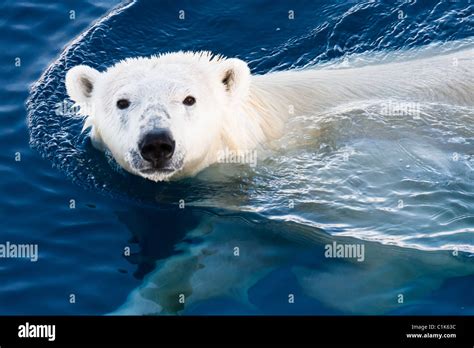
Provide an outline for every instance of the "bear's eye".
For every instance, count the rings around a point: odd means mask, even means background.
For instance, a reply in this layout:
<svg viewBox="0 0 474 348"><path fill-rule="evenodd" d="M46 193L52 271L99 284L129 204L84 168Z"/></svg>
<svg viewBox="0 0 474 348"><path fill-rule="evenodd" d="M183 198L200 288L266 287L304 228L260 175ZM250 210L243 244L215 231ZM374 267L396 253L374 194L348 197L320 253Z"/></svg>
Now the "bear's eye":
<svg viewBox="0 0 474 348"><path fill-rule="evenodd" d="M196 99L192 96L188 96L183 100L183 104L187 106L192 106L194 103L195 105Z"/></svg>
<svg viewBox="0 0 474 348"><path fill-rule="evenodd" d="M117 102L117 107L122 110L128 108L130 105L130 101L126 99L119 99Z"/></svg>

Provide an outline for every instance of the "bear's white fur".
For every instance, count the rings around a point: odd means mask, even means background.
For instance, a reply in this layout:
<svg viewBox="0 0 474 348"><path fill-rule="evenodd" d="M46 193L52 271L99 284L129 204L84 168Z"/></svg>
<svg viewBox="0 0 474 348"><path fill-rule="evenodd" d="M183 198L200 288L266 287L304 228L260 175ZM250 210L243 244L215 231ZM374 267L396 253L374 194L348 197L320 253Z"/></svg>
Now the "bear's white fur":
<svg viewBox="0 0 474 348"><path fill-rule="evenodd" d="M91 138L95 147L102 150L108 149L119 164L129 172L156 181L193 175L217 161L221 151L249 151L282 135L285 130L285 120L290 116L305 114L311 115L331 107L359 100L392 98L401 101L447 103L472 106L474 102L474 50L470 49L449 54L408 61L353 68L327 69L307 68L252 76L246 63L239 59L216 56L208 52L178 52L149 57L130 58L120 62L101 73L90 67L82 65L73 67L66 75L66 88L71 99L81 106L81 113L87 116L84 127L91 128ZM170 130L176 143L175 150L166 170L155 169L140 156L138 145L144 134L157 128ZM131 105L123 111L116 107L119 99L128 99ZM197 102L189 107L182 101L188 96L193 96Z"/></svg>

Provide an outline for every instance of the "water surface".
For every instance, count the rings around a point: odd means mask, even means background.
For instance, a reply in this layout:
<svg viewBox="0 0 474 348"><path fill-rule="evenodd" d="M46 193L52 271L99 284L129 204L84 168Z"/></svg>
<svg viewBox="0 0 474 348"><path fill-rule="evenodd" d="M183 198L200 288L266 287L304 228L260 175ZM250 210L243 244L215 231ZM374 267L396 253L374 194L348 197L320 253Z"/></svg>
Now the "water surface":
<svg viewBox="0 0 474 348"><path fill-rule="evenodd" d="M473 109L437 104L421 104L419 115L388 116L380 112L387 100L357 103L294 119L280 147L260 157L257 167L216 165L196 177L176 182L156 184L123 172L110 158L92 148L86 133L81 133L82 121L69 107L64 88L64 73L75 64L87 64L101 70L125 57L180 50L208 50L247 60L254 74L313 65L331 67L363 65L457 50L472 46L472 5L467 2L366 3L360 2L242 2L237 5L213 1L199 4L185 1L141 1L119 4L112 1L88 3L5 3L1 25L10 35L3 36L2 79L6 82L0 120L4 152L0 156L1 214L4 222L0 240L39 244L40 258L37 263L21 260L1 260L0 308L3 314L95 314L118 313L149 314L167 313L192 314L474 314L471 290L474 280L473 250L474 246ZM365 261L324 257L325 246L333 242L365 245ZM13 65L16 56L23 58L20 68ZM23 104L33 83L27 104L28 116ZM70 294L76 294L76 304L68 302ZM179 10L185 10L185 21L178 18ZM14 161L15 152L21 153L21 162ZM185 200L186 209L179 209L179 200ZM289 11L294 10L295 20L288 20ZM179 302L180 294L186 296L185 304ZM75 10L75 19L70 19L70 10Z"/></svg>

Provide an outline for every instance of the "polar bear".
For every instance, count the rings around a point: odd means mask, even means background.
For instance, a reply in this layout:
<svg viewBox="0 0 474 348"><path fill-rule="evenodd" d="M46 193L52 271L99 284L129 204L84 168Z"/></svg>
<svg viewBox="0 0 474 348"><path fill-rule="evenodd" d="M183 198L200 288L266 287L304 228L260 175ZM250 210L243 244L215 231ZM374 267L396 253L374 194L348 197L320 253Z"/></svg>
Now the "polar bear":
<svg viewBox="0 0 474 348"><path fill-rule="evenodd" d="M473 49L433 57L352 68L306 68L252 75L246 62L236 58L227 58L207 52L177 52L148 57L128 58L102 72L85 65L75 66L67 72L65 82L68 96L80 106L82 115L86 116L84 129L90 128L90 134L93 145L100 150L109 150L117 162L127 171L154 181L164 181L193 175L216 162L221 151L227 149L241 152L251 150L280 137L285 131L285 121L291 116L317 113L328 108L359 100L393 98L404 101L449 103L472 106L474 99Z"/></svg>

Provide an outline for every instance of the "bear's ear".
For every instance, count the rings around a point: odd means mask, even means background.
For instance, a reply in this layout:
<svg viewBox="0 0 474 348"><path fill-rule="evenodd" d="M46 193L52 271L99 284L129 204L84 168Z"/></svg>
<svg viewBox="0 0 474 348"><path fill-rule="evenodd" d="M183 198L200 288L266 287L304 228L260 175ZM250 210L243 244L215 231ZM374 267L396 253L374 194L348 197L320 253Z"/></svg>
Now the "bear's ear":
<svg viewBox="0 0 474 348"><path fill-rule="evenodd" d="M239 59L235 58L230 58L224 60L220 62L220 74L219 78L225 89L230 95L238 97L243 97L247 96L249 91L250 85L250 70L247 64L243 61Z"/></svg>
<svg viewBox="0 0 474 348"><path fill-rule="evenodd" d="M100 75L100 72L88 66L84 65L78 65L69 70L66 75L65 82L67 92L69 96L74 102L79 103L83 103L87 102L92 95L95 85Z"/></svg>

